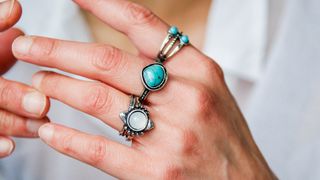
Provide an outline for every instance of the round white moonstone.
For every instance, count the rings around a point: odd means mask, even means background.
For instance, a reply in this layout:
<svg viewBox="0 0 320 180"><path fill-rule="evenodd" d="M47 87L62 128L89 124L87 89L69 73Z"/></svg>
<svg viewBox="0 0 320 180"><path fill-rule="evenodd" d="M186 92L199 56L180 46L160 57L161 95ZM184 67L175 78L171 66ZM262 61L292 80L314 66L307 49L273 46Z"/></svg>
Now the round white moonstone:
<svg viewBox="0 0 320 180"><path fill-rule="evenodd" d="M137 131L141 131L145 129L147 125L148 121L148 119L144 113L139 111L135 111L137 112L133 112L130 116L128 122L129 126L133 128L133 129Z"/></svg>

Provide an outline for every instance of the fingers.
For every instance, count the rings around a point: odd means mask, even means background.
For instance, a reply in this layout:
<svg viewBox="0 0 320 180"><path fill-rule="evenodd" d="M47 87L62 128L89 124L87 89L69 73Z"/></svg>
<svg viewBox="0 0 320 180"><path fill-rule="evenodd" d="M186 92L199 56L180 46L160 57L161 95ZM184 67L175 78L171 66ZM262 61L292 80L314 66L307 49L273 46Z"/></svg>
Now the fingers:
<svg viewBox="0 0 320 180"><path fill-rule="evenodd" d="M141 54L150 58L155 58L159 51L160 47L168 32L169 26L148 9L140 5L127 0L94 0L90 1L84 0L73 0L83 8L89 11L117 30L126 34L135 45ZM172 72L177 72L176 75L180 75L197 80L201 79L203 75L199 78L199 72L208 69L206 65L210 64L206 62L209 60L199 51L190 45L186 47L172 59L166 63L166 67ZM198 72L193 72L196 68ZM190 67L194 68L191 71Z"/></svg>
<svg viewBox="0 0 320 180"><path fill-rule="evenodd" d="M0 51L0 75L6 72L16 61L12 53L12 44L15 38L23 34L19 29L18 29L13 28L9 30L2 33L0 33L0 42L1 46Z"/></svg>
<svg viewBox="0 0 320 180"><path fill-rule="evenodd" d="M143 88L140 78L141 71L145 66L151 62L151 61L128 54L118 49L105 45L71 42L39 37L18 37L13 44L13 50L16 57L23 60L34 64L56 68L93 79L99 80L107 83L125 92L128 92L136 94L140 94Z"/></svg>
<svg viewBox="0 0 320 180"><path fill-rule="evenodd" d="M78 80L54 73L46 72L41 72L34 75L33 80L33 85L42 92L50 97L54 98L79 110L87 113L91 115L100 119L112 127L118 130L121 130L123 124L119 117L119 113L122 112L128 108L129 100L129 96L111 87L101 83L97 82L89 82Z"/></svg>
<svg viewBox="0 0 320 180"><path fill-rule="evenodd" d="M10 155L13 152L15 145L12 139L8 138L9 137L0 136L0 158L3 158Z"/></svg>
<svg viewBox="0 0 320 180"><path fill-rule="evenodd" d="M139 5L126 0L94 0L90 1L84 0L73 0L77 3L83 8L91 12L95 15L114 28L126 34L133 42L142 54L152 58L156 56L158 52L163 39L165 38L168 29L168 25L161 20L149 10Z"/></svg>
<svg viewBox="0 0 320 180"><path fill-rule="evenodd" d="M58 151L62 153L77 159L91 165L104 171L105 172L121 179L141 179L141 172L148 170L144 169L147 158L143 156L140 152L102 137L90 135L71 129L57 125L53 124L46 124L39 129L39 135L42 140L46 143ZM139 162L139 166L136 166L137 162Z"/></svg>
<svg viewBox="0 0 320 180"><path fill-rule="evenodd" d="M21 117L12 113L2 110L0 110L0 135L10 136L21 137L27 137L31 138L34 137L38 137L38 130L40 126L50 121L46 118L45 118L41 120L33 120Z"/></svg>
<svg viewBox="0 0 320 180"><path fill-rule="evenodd" d="M2 78L0 78L0 108L14 113L22 116L27 117L38 119L44 117L48 111L49 107L49 101L46 96L35 90L23 84L16 82L9 81Z"/></svg>
<svg viewBox="0 0 320 180"><path fill-rule="evenodd" d="M20 19L22 12L21 6L19 2L15 0L0 0L0 32L5 30L11 27Z"/></svg>

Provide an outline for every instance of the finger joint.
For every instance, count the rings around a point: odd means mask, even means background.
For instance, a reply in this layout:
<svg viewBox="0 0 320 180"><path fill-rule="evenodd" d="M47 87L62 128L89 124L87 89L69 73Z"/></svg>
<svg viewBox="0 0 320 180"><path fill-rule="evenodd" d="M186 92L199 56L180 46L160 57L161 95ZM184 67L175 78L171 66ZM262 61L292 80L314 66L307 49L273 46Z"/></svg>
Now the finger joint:
<svg viewBox="0 0 320 180"><path fill-rule="evenodd" d="M133 24L136 25L141 25L146 24L150 25L156 21L157 19L156 15L150 10L149 9L144 7L141 5L135 3L129 2L128 3L126 7L126 11L127 11L129 15L128 16Z"/></svg>
<svg viewBox="0 0 320 180"><path fill-rule="evenodd" d="M89 142L88 147L88 163L94 166L97 166L102 163L105 157L106 153L106 142L104 138L102 137L97 137L95 138Z"/></svg>
<svg viewBox="0 0 320 180"><path fill-rule="evenodd" d="M121 69L121 63L123 59L123 53L118 49L114 47L108 46L96 46L98 47L94 47L92 60L91 61L94 67L100 71L104 71L103 72L112 70L117 69L117 70Z"/></svg>
<svg viewBox="0 0 320 180"><path fill-rule="evenodd" d="M87 109L89 113L96 114L102 114L108 112L112 104L112 97L108 94L110 93L108 89L108 88L103 85L99 84L97 84L90 87L89 88L87 95L85 95L84 100L83 102L86 103L86 109Z"/></svg>

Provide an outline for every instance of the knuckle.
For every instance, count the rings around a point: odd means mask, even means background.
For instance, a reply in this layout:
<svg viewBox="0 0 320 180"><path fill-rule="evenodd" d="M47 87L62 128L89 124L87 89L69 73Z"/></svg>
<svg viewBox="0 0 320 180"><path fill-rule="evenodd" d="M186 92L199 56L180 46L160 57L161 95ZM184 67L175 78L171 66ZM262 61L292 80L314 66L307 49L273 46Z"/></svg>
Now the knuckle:
<svg viewBox="0 0 320 180"><path fill-rule="evenodd" d="M6 112L2 111L0 113L0 129L1 129L7 132L14 128L15 124L15 122L13 116Z"/></svg>
<svg viewBox="0 0 320 180"><path fill-rule="evenodd" d="M42 56L46 56L50 58L56 57L57 55L56 50L59 45L58 46L58 41L51 39L42 39L36 37L35 36L33 45L31 47L31 52L34 53L38 54Z"/></svg>
<svg viewBox="0 0 320 180"><path fill-rule="evenodd" d="M101 114L109 111L110 107L112 103L112 98L109 94L108 88L101 84L97 84L90 87L87 94L85 97L83 102L86 103L86 108L89 112L90 113L97 114Z"/></svg>
<svg viewBox="0 0 320 180"><path fill-rule="evenodd" d="M213 92L209 92L206 87L204 87L201 85L197 87L195 87L192 89L190 90L194 91L191 93L193 101L192 106L193 107L195 112L198 117L202 115L202 114L206 115L208 111L212 108L212 106L211 99L212 101L211 94Z"/></svg>
<svg viewBox="0 0 320 180"><path fill-rule="evenodd" d="M206 78L205 79L213 84L217 84L217 82L221 82L224 81L224 74L222 68L213 60L209 58L202 58L201 63L201 67L202 77Z"/></svg>
<svg viewBox="0 0 320 180"><path fill-rule="evenodd" d="M191 130L187 130L186 129L178 131L178 142L180 142L180 144L178 148L178 153L179 153L183 156L187 156L196 155L198 152L198 148L199 140L195 132Z"/></svg>
<svg viewBox="0 0 320 180"><path fill-rule="evenodd" d="M126 7L126 11L130 14L128 16L133 24L137 25L146 24L151 24L157 20L157 18L155 14L150 10L149 9L142 6L138 4L130 2L129 1Z"/></svg>
<svg viewBox="0 0 320 180"><path fill-rule="evenodd" d="M215 79L221 80L219 81L223 81L224 79L224 74L222 68L216 63L213 60L207 61L208 72L209 70L213 76L217 78Z"/></svg>
<svg viewBox="0 0 320 180"><path fill-rule="evenodd" d="M160 177L160 179L169 180L176 180L183 179L183 168L180 167L180 166L173 164L167 164L169 165L165 165L164 169L163 167L162 169Z"/></svg>
<svg viewBox="0 0 320 180"><path fill-rule="evenodd" d="M74 138L76 134L75 133L71 133L67 135L66 135L62 137L61 136L61 141L59 142L55 142L60 144L60 142L62 146L61 148L62 152L66 153L67 154L73 154L74 151L73 148L74 150L73 146Z"/></svg>
<svg viewBox="0 0 320 180"><path fill-rule="evenodd" d="M3 107L6 108L10 102L16 102L16 100L18 97L19 93L15 87L8 82L4 81L1 81L0 86L0 100Z"/></svg>
<svg viewBox="0 0 320 180"><path fill-rule="evenodd" d="M95 139L88 144L88 160L91 165L97 165L102 162L103 162L104 159L106 154L106 142L103 137L96 137Z"/></svg>
<svg viewBox="0 0 320 180"><path fill-rule="evenodd" d="M100 46L95 47L92 54L94 55L90 58L92 59L91 61L94 67L95 67L99 70L104 71L109 71L115 69L121 69L121 63L123 59L123 53L118 49L114 47L106 46L102 45L104 46L98 45Z"/></svg>

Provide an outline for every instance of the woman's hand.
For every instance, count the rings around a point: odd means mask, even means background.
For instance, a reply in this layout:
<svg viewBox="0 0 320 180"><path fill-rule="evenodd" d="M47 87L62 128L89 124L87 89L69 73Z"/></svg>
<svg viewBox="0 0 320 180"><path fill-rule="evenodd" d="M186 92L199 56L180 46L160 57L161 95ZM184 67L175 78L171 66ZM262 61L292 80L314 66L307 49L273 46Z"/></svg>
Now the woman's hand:
<svg viewBox="0 0 320 180"><path fill-rule="evenodd" d="M148 109L156 128L148 132L144 136L133 138L132 147L127 146L111 141L104 137L86 134L57 124L46 124L40 128L39 135L50 146L63 153L87 163L105 172L122 179L274 179L273 175L255 143L251 135L244 119L225 83L222 71L216 63L190 45L165 63L169 73L169 81L162 91L151 93L148 97ZM151 12L143 7L125 0L75 0L79 5L97 16L114 28L126 34L136 46L139 51L139 56L127 53L109 45L80 43L37 37L20 37L14 43L14 53L16 57L30 63L59 69L95 80L95 82L82 81L51 72L39 72L33 78L33 85L41 91L51 97L98 118L115 129L120 131L123 125L118 113L127 110L131 94L138 95L144 90L140 78L140 73L145 66L152 64L169 27Z"/></svg>
<svg viewBox="0 0 320 180"><path fill-rule="evenodd" d="M29 137L31 138L38 137L37 131L40 126L48 121L44 116L48 110L49 102L47 98L36 90L26 85L16 82L6 80L0 77L0 158L7 156L13 152L14 146L13 140L7 136L25 137ZM1 1L0 6L0 76L12 67L16 61L11 51L12 43L15 38L23 34L20 30L14 28L10 29L19 19L21 15L21 5L17 2L9 0L5 1Z"/></svg>

